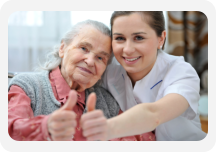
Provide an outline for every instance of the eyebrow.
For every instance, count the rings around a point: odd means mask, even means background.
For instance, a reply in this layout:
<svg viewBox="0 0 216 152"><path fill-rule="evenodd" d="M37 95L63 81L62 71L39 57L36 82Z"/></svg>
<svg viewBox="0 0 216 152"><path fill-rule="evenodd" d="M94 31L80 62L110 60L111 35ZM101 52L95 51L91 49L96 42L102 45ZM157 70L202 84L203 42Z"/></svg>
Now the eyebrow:
<svg viewBox="0 0 216 152"><path fill-rule="evenodd" d="M113 35L123 35L120 33L113 33Z"/></svg>
<svg viewBox="0 0 216 152"><path fill-rule="evenodd" d="M89 47L91 50L93 47L90 43L86 42L82 42L78 44L79 46L82 45Z"/></svg>
<svg viewBox="0 0 216 152"><path fill-rule="evenodd" d="M132 35L143 34L148 34L144 32L135 32L137 33L133 33ZM113 35L122 35L124 34L118 33L113 33Z"/></svg>
<svg viewBox="0 0 216 152"><path fill-rule="evenodd" d="M110 54L106 52L102 51L98 53L101 54L109 58L110 56Z"/></svg>
<svg viewBox="0 0 216 152"><path fill-rule="evenodd" d="M90 43L86 42L82 42L78 45L83 45L89 47L91 50L93 47ZM105 56L109 58L110 56L110 54L104 51L99 51L101 52L97 53Z"/></svg>
<svg viewBox="0 0 216 152"><path fill-rule="evenodd" d="M131 35L143 34L148 34L144 32L136 32L138 33L134 33Z"/></svg>

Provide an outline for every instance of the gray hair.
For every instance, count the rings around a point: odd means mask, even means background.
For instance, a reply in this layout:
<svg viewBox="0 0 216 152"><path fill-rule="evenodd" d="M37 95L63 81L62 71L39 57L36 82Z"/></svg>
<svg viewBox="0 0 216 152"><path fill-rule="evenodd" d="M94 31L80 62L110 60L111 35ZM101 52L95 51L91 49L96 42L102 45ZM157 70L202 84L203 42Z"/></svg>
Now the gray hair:
<svg viewBox="0 0 216 152"><path fill-rule="evenodd" d="M63 42L67 45L68 45L72 42L74 38L80 31L80 29L84 27L85 26L89 25L93 27L98 30L105 35L111 37L111 33L109 28L107 26L100 22L91 20L87 20L78 23L71 28L71 30L69 30L61 40L61 42ZM59 57L59 51L61 43L59 45L55 46L53 51L48 54L47 56L46 63L45 61L44 65L39 65L40 67L35 70L46 70L50 71L54 69L61 64L62 58ZM113 53L111 53L110 60L109 58L108 64L110 64L112 60L113 56Z"/></svg>

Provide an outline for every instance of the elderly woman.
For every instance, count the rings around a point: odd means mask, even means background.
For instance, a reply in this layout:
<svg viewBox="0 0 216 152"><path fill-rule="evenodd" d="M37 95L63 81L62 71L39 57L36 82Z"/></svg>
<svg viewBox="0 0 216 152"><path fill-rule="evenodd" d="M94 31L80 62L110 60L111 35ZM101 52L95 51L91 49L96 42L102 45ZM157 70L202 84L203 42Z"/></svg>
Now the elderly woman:
<svg viewBox="0 0 216 152"><path fill-rule="evenodd" d="M12 79L9 85L8 100L8 131L11 138L15 140L87 140L83 136L79 121L82 114L86 111L87 107L90 109L92 105L86 107L86 99L95 100L97 95L96 109L98 109L98 115L104 115L108 118L118 115L119 110L119 106L111 95L102 88L95 84L100 80L102 75L104 72L112 54L110 31L106 26L99 22L95 21L87 20L76 25L64 36L59 47L52 52L50 57L43 68L43 72L36 72L28 74L19 74ZM96 97L95 94L88 95L92 92L96 92ZM103 124L97 127L104 128ZM100 134L100 129L98 129L97 134Z"/></svg>

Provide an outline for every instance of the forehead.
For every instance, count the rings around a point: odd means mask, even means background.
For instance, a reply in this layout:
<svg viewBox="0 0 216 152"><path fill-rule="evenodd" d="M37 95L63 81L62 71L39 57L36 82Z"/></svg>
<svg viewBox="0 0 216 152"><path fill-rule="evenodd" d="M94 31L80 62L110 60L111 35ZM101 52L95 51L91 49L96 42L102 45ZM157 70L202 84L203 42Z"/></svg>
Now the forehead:
<svg viewBox="0 0 216 152"><path fill-rule="evenodd" d="M98 30L91 26L85 26L81 28L78 34L75 38L75 40L79 41L92 40L90 41L95 40L100 40L100 38L104 38L103 39L106 37L109 37L107 36Z"/></svg>
<svg viewBox="0 0 216 152"><path fill-rule="evenodd" d="M110 51L111 49L111 38L108 36L104 34L98 30L91 26L85 26L81 28L79 33L77 35L73 40L72 44L77 45L81 43L84 44L90 44L92 47L92 49L97 49L101 51L106 51L106 50Z"/></svg>
<svg viewBox="0 0 216 152"><path fill-rule="evenodd" d="M131 13L133 14L122 16L120 16L114 19L113 26L112 32L113 31L114 33L117 29L119 33L119 30L127 31L134 30L139 30L137 31L145 29L146 30L153 30L150 26L147 21L148 21L148 15L146 15L138 13Z"/></svg>

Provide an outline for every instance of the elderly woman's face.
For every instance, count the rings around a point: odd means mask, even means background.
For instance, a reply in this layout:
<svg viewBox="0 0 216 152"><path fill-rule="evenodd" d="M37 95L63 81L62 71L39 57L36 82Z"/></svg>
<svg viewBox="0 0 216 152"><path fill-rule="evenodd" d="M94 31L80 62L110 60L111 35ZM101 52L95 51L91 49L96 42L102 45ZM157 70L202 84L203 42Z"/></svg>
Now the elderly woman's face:
<svg viewBox="0 0 216 152"><path fill-rule="evenodd" d="M71 89L75 89L78 91L84 91L85 89L90 87L94 85L101 77L106 68L109 57L111 53L111 39L110 37L103 34L101 32L90 26L85 26L87 27L82 28L79 33L73 40L70 45L66 46L62 43L62 45L59 51L59 56L64 59L62 59L61 67L61 71L62 75L70 87Z"/></svg>

